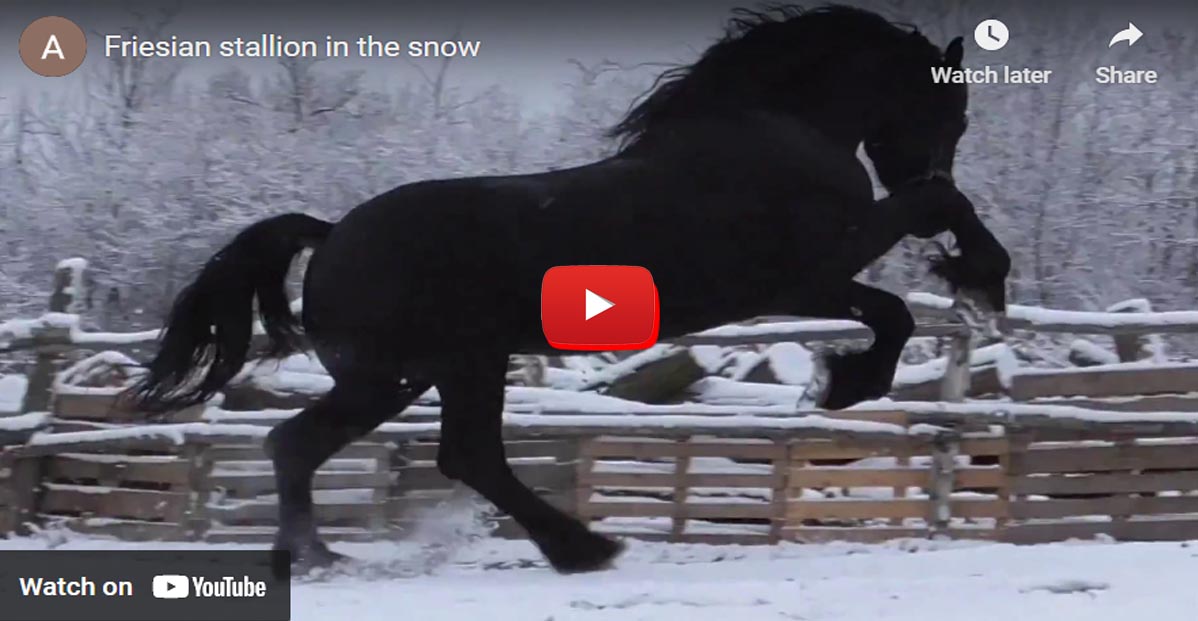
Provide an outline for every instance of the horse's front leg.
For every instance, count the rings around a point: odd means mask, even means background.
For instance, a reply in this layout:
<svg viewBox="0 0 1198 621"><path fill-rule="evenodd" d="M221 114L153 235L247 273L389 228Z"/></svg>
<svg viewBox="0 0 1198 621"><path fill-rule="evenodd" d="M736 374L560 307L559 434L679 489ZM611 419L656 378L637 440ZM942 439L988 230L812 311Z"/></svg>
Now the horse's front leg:
<svg viewBox="0 0 1198 621"><path fill-rule="evenodd" d="M869 349L844 353L823 353L816 360L822 368L818 374L822 375L812 396L817 406L827 409L842 409L863 401L882 397L889 393L901 352L914 330L914 320L903 299L893 294L852 280L846 285L804 302L795 312L801 316L856 320L870 328L875 336Z"/></svg>
<svg viewBox="0 0 1198 621"><path fill-rule="evenodd" d="M972 204L951 182L936 179L895 193L878 203L883 212L887 213L887 227L926 239L944 232L951 232L956 240L957 251L952 253L945 250L933 260L933 273L947 281L957 296L986 312L1004 312L1006 307L1005 282L1011 267L1010 255L978 216Z"/></svg>

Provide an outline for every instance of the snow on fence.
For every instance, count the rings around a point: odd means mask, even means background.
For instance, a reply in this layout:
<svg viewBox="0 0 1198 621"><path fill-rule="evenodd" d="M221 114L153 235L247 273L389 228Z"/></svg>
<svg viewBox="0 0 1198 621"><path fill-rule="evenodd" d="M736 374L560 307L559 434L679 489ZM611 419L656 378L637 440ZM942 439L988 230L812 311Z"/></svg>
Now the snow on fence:
<svg viewBox="0 0 1198 621"><path fill-rule="evenodd" d="M1090 411L1073 407L1025 405L979 414L980 405L910 404L907 408L782 417L775 414L637 415L573 415L509 414L507 449L517 476L555 503L582 516L598 529L632 537L695 542L876 541L901 537L972 538L1026 543L1102 535L1131 540L1187 540L1198 536L1198 415ZM273 474L259 444L267 425L196 422L69 433L42 432L0 454L0 525L11 531L25 524L62 523L70 528L131 538L262 541L272 537L276 509ZM315 476L316 513L322 530L333 539L400 537L424 519L426 510L454 497L454 486L435 470L435 423L391 423L331 459ZM501 534L519 535L501 515L494 518Z"/></svg>
<svg viewBox="0 0 1198 621"><path fill-rule="evenodd" d="M796 412L797 386L748 384L714 376L689 386L726 399L725 404L648 405L618 398L614 373L603 395L530 387L510 387L505 425L507 449L517 475L551 500L605 530L631 536L681 541L750 542L847 540L872 541L905 536L972 537L1028 543L1102 534L1128 539L1190 539L1198 536L1198 445L1198 365L1145 362L1145 340L1157 334L1198 332L1198 312L1152 313L1143 302L1126 303L1108 313L1080 313L1011 306L1004 328L1114 336L1116 354L1088 353L1103 364L1083 369L1009 369L1010 351L1002 343L970 350L969 330L952 315L950 299L915 293L907 299L921 321L917 334L951 339L948 357L901 370L894 397L923 401L885 401L861 405L845 413ZM0 533L52 522L128 538L266 541L273 533L275 506L273 471L259 444L269 427L296 410L222 410L220 401L174 414L168 424L138 425L140 414L123 409L118 397L133 360L122 354L150 346L157 333L101 334L80 331L73 310L81 269L77 261L60 265L50 313L38 320L0 323L0 352L29 351L36 355L19 416L0 418L0 478ZM329 461L315 476L317 517L327 536L356 539L399 536L420 521L425 511L455 497L455 487L434 468L439 411L434 404L417 405ZM867 329L851 321L772 321L750 326L727 326L681 339L641 360L686 377L699 363L689 345L738 345L869 338ZM58 374L63 358L78 350L102 351ZM279 395L278 407L303 407L311 394ZM998 393L1011 400L958 402L965 396ZM493 516L499 534L519 534L505 517ZM257 397L229 392L229 408ZM738 402L749 391L756 406Z"/></svg>
<svg viewBox="0 0 1198 621"><path fill-rule="evenodd" d="M904 537L947 537L1029 543L1105 535L1128 540L1186 540L1198 535L1198 437L1186 416L1173 415L1175 427L1140 428L1135 416L1112 413L1072 418L1063 411L1024 411L974 419L964 410L944 417L931 412L860 412L837 414L902 425L912 432L867 440L809 439L764 439L748 442L715 437L696 439L599 438L584 440L578 478L579 512L608 531L644 538L698 542L849 541L872 542ZM919 420L949 425L967 423L951 432L918 433Z"/></svg>
<svg viewBox="0 0 1198 621"><path fill-rule="evenodd" d="M1130 300L1111 307L1107 312L1077 312L1011 305L999 329L1082 335L1108 335L1114 339L1116 354L1103 351L1078 351L1106 363L1093 368L1045 370L1007 368L1015 365L1009 349L999 344L972 349L969 328L954 314L952 300L927 293L911 293L906 300L919 320L915 335L947 339L949 346L946 357L924 364L901 368L891 396L902 399L959 401L970 396L1001 395L1020 401L1063 399L1062 404L1089 405L1105 409L1198 411L1198 399L1188 393L1198 393L1198 365L1146 365L1151 342L1162 334L1198 333L1198 311L1152 312L1147 300ZM131 359L113 362L124 353L148 354L158 336L157 330L132 333L100 333L83 331L72 311L83 293L82 275L87 263L69 259L58 266L48 314L37 319L0 322L0 353L29 352L37 357L23 385L20 412L42 412L53 408L71 417L107 421L117 420L123 414L112 390L106 396L93 389L80 394L55 382L55 374L66 357L77 357L80 351L98 352L115 366L137 364ZM613 367L627 367L628 378L615 377L615 368L606 370L589 388L603 388L607 394L633 400L675 399L708 373L695 359L699 344L726 347L871 339L871 332L858 322L834 320L772 320L754 325L724 326L673 340L674 345L646 353L641 369L625 361ZM229 387L224 397L234 404L257 405L251 409L303 407L329 384L327 379L292 394L248 384ZM179 415L175 420L196 420L198 410ZM264 344L260 328L254 336L259 352Z"/></svg>
<svg viewBox="0 0 1198 621"><path fill-rule="evenodd" d="M260 444L267 426L189 423L93 431L37 434L28 443L7 448L0 456L0 534L53 524L80 531L137 540L269 541L273 536L277 507L273 469ZM394 536L414 527L423 511L449 498L454 486L435 470L435 443L418 441L432 432L428 425L415 425L389 435L400 442L363 441L345 448L324 464L313 478L316 517L321 528L330 538L362 540ZM529 484L546 492L572 488L574 442L534 440L510 443L514 470Z"/></svg>

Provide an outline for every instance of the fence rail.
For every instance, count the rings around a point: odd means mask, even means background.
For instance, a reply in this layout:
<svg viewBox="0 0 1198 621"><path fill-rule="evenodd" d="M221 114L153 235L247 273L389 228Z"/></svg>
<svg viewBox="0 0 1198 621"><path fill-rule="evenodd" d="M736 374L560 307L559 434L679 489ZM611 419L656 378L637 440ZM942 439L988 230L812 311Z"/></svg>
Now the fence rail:
<svg viewBox="0 0 1198 621"><path fill-rule="evenodd" d="M517 476L547 498L607 531L626 536L675 541L754 542L878 541L898 537L973 538L1024 543L1103 534L1122 539L1189 539L1198 521L1198 415L1156 436L1127 427L1152 414L1068 417L1077 408L1049 408L1036 417L1031 411L993 415L1001 424L955 426L968 412L933 414L917 411L842 413L821 425L791 426L778 435L766 415L731 434L718 421L681 428L654 416L583 432L549 423L509 426L508 450ZM73 528L128 537L226 541L261 541L271 537L276 513L273 474L258 442L264 427L191 423L84 433L46 433L0 454L0 524L12 531L27 523L61 522ZM382 436L346 448L318 471L314 483L318 520L330 537L361 539L402 536L424 518L424 512L455 496L455 487L435 470L435 432L426 425L395 423ZM503 534L520 534L502 515L493 517ZM837 428L830 420L856 423L861 429Z"/></svg>
<svg viewBox="0 0 1198 621"><path fill-rule="evenodd" d="M1198 392L1198 366L1169 370L1111 368L1106 376L1062 370L1054 374L1018 374L1010 387L1002 386L992 364L972 364L970 328L958 318L951 299L925 293L908 294L907 303L918 319L915 335L942 338L948 345L943 372L918 384L895 385L895 397L959 401L969 396L1002 390L1016 400L1062 397L1085 398ZM158 338L157 330L128 333L90 333L79 328L78 317L67 312L76 309L85 290L79 260L64 261L55 273L48 314L33 320L16 320L0 323L0 354L26 352L35 355L21 412L47 411L50 407L55 373L67 353L78 351L146 352ZM1004 332L1019 330L1046 334L1105 335L1113 337L1119 361L1131 364L1143 356L1145 338L1157 334L1198 334L1198 311L1152 312L1146 300L1130 300L1112 307L1108 312L1068 311L1011 305L997 327ZM789 318L772 318L753 325L723 326L672 340L676 345L758 346L789 342L804 343L871 339L871 331L858 322L842 320L796 320ZM291 395L270 407L303 405L307 395ZM266 344L260 326L255 326L254 351L265 351ZM1198 401L1174 401L1179 408L1198 410ZM253 401L254 396L237 395L237 399ZM66 408L70 396L62 396Z"/></svg>
<svg viewBox="0 0 1198 621"><path fill-rule="evenodd" d="M512 403L505 417L506 450L518 476L546 498L611 533L669 541L752 542L878 541L896 537L962 537L1029 543L1106 534L1119 539L1189 539L1198 536L1198 390L1198 364L1145 365L1140 361L1149 335L1198 333L1198 311L1147 313L1145 303L1126 304L1106 314L1010 307L1002 329L1113 336L1119 363L1083 369L1002 369L989 347L971 351L970 330L956 319L949 299L913 293L907 301L921 321L916 334L946 339L949 346L940 371L895 387L897 401L866 404L845 413L796 412L792 402L774 406L622 403L615 409ZM259 444L267 431L292 411L238 412L211 405L176 413L168 424L139 425L139 414L121 409L118 386L78 388L57 375L63 359L77 350L136 351L152 344L158 333L108 334L81 331L73 314L77 265L59 271L49 314L37 320L0 323L0 353L24 351L34 355L21 416L0 419L0 517L0 533L59 521L74 529L131 538L256 541L272 538L276 509L273 471ZM419 405L403 421L387 423L331 459L313 478L320 529L332 538L361 539L403 536L431 509L462 495L435 467L439 414L435 405ZM675 340L675 344L736 346L871 338L865 326L845 321L772 319L755 325L722 327ZM492 519L501 535L520 535L510 520L497 514ZM290 407L306 404L307 395L282 395L278 401ZM1008 400L961 402L978 394L998 395Z"/></svg>

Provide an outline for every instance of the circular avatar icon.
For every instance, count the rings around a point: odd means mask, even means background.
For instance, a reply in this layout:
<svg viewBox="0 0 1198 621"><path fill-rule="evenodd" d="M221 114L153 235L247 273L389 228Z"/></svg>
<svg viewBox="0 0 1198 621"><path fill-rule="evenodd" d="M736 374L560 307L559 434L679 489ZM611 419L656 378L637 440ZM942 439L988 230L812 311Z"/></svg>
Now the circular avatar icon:
<svg viewBox="0 0 1198 621"><path fill-rule="evenodd" d="M1005 23L997 19L988 19L979 23L975 29L974 36L976 43L983 49L989 51L995 51L1004 47L1007 43L1009 39L1009 30Z"/></svg>
<svg viewBox="0 0 1198 621"><path fill-rule="evenodd" d="M56 16L47 16L33 21L22 33L19 40L19 54L26 66L35 73L48 77L58 77L67 75L77 69L82 63L86 55L87 41L83 30L71 20Z"/></svg>

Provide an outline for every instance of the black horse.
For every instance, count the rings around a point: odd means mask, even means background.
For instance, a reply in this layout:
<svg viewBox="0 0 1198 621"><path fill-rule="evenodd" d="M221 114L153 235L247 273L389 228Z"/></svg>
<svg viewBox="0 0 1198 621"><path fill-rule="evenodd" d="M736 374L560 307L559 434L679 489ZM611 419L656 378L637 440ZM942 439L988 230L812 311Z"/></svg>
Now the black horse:
<svg viewBox="0 0 1198 621"><path fill-rule="evenodd" d="M539 323L539 286L547 268L573 264L624 264L648 267L659 289L662 339L766 314L856 319L876 335L868 350L832 356L824 408L841 408L888 392L901 349L913 330L913 320L901 298L855 281L854 276L908 234L926 238L948 230L955 234L959 253L942 256L934 268L961 292L1002 311L1009 257L952 183L951 170L957 141L965 129L966 86L933 83L931 66L961 66L961 38L942 51L917 32L860 9L827 7L808 11L792 8L737 12L726 35L691 65L669 71L613 131L624 143L615 156L587 166L540 174L427 181L398 187L355 208L336 224L297 214L277 216L249 226L214 256L175 302L158 351L135 395L146 408L161 410L204 401L226 384L247 361L255 305L276 353L298 347L299 326L284 296L284 278L296 253L314 247L303 287L302 327L309 343L336 383L329 393L271 431L266 444L275 466L281 514L276 546L307 566L337 559L318 538L312 515L311 481L314 470L340 448L366 434L435 385L441 398L441 437L437 463L444 475L467 484L517 521L558 571L602 569L622 547L544 501L517 480L505 461L501 424L507 363L512 353L550 353ZM875 202L867 172L855 155L862 144L891 196Z"/></svg>

